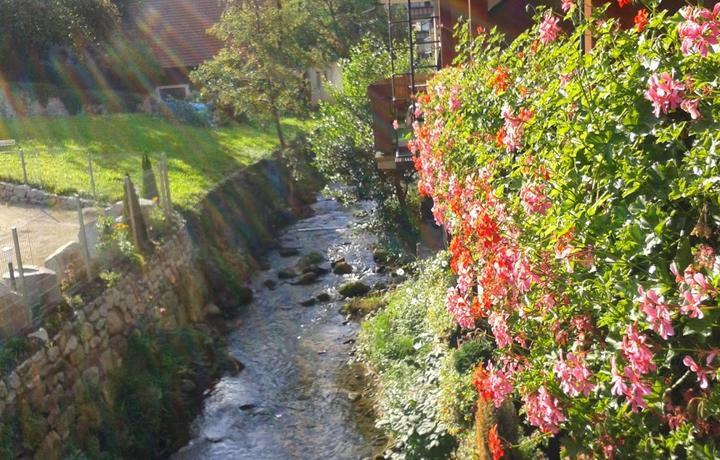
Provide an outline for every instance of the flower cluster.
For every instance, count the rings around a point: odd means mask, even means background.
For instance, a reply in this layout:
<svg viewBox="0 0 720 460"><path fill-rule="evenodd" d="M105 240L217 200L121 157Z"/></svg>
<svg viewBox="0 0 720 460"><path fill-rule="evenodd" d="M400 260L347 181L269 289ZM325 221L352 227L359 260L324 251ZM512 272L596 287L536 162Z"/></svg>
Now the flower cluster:
<svg viewBox="0 0 720 460"><path fill-rule="evenodd" d="M716 45L719 8L688 7L672 19L656 15L656 2L652 0L636 16L634 29L620 30L611 20L592 24L596 40L592 59L583 59L577 45L583 29L564 35L553 12L539 12L537 27L503 49L496 32L484 32L468 45L471 62L441 71L428 85L428 92L417 99L425 122L415 124L412 142L420 194L432 198L434 219L450 233L450 265L457 282L447 293L447 306L464 341L485 333L494 339L492 358L476 367L472 381L483 399L498 408L509 400L520 401L526 423L547 434L564 434L593 457L662 458L674 455L678 437L685 437L689 453L693 443L714 442L711 433L720 432L720 406L705 421L695 415L694 404L720 400L715 351L720 348L718 293L720 274L716 222L720 222L718 167L720 163L720 126L713 116L720 106L720 60L709 53ZM563 11L571 11L576 2L562 1ZM672 435L682 429L690 429L695 436ZM497 435L492 444L502 451Z"/></svg>

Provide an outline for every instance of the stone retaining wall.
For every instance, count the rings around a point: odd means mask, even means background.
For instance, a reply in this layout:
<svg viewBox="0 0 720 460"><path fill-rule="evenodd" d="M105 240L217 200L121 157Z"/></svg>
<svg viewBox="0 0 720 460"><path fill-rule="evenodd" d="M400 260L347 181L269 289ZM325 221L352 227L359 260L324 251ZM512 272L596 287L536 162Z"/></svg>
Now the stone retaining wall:
<svg viewBox="0 0 720 460"><path fill-rule="evenodd" d="M0 182L0 203L22 204L51 207L57 207L61 209L77 209L77 200L73 197L54 194L38 189L33 188L27 185L15 184L4 182ZM94 201L85 199L81 199L84 207L90 207L95 205Z"/></svg>
<svg viewBox="0 0 720 460"><path fill-rule="evenodd" d="M196 267L193 245L184 225L175 236L149 257L144 269L126 274L117 284L89 303L77 308L74 320L69 322L37 352L0 381L0 412L7 418L21 420L31 414L35 429L31 439L23 439L24 451L17 453L24 457L32 453L35 458L49 459L58 458L76 423L78 415L75 403L88 386L102 386L108 373L120 366L127 347L127 338L140 322L147 324L151 322L167 327L192 323L202 319L202 310L207 294L202 274Z"/></svg>

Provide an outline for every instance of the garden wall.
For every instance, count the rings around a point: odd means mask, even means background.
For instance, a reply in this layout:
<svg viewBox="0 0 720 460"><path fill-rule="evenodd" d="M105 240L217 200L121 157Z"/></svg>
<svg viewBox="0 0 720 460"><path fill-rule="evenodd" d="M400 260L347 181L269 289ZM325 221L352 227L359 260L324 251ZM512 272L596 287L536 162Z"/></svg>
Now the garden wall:
<svg viewBox="0 0 720 460"><path fill-rule="evenodd" d="M0 384L0 412L19 421L23 444L20 453L35 452L35 458L59 458L64 443L70 436L79 415L75 405L88 387L101 386L110 372L121 365L129 336L138 325L153 323L169 327L200 321L207 293L201 273L194 262L195 251L187 230L184 226L148 260L143 272L137 271L126 274L115 286L106 290L94 300L77 308L74 320L68 323L37 352L11 372Z"/></svg>
<svg viewBox="0 0 720 460"><path fill-rule="evenodd" d="M75 197L58 195L39 189L33 188L27 185L15 184L0 181L0 203L21 204L40 206L57 207L61 209L77 209L77 201ZM95 201L84 199L80 199L84 207L90 207L95 205Z"/></svg>

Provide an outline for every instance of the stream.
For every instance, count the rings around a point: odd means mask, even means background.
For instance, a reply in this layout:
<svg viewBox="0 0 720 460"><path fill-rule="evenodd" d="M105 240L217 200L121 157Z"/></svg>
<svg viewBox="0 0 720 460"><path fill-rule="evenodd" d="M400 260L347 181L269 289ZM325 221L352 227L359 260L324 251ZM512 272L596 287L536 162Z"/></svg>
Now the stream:
<svg viewBox="0 0 720 460"><path fill-rule="evenodd" d="M360 279L370 286L386 281L386 275L376 274L372 251L376 239L357 225L362 223L366 203L356 210L344 208L335 201L321 198L313 207L316 214L287 228L281 238L282 248L298 248L301 255L283 258L277 250L267 256L270 269L255 276L251 283L256 299L241 313L237 325L227 337L229 352L247 367L237 375L223 377L206 397L202 413L193 424L191 442L174 455L173 459L347 459L358 460L373 455L372 445L359 431L352 409L351 394L340 386L342 372L349 358L358 329L358 323L347 320L339 311L344 302L336 292L337 286L351 279ZM314 251L322 254L326 261L319 266L330 270L330 261L343 258L354 267L354 274L341 276L330 273L308 286L294 285L292 280L278 280L278 271L296 265L301 256ZM324 292L331 294L331 301L304 308L299 303ZM270 279L278 283L273 290L264 283Z"/></svg>

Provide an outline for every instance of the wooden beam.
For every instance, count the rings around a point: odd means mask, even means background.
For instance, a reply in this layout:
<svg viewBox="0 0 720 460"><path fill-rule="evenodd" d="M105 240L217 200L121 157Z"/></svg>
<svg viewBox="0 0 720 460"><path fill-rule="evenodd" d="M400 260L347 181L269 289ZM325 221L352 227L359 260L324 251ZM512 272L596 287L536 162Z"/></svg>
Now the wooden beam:
<svg viewBox="0 0 720 460"><path fill-rule="evenodd" d="M592 35L590 31L586 31L584 37L583 50L584 48L585 53L589 53L593 47L593 40ZM588 19L592 17L593 6L592 5L592 0L584 0L584 10L583 12L584 18Z"/></svg>

